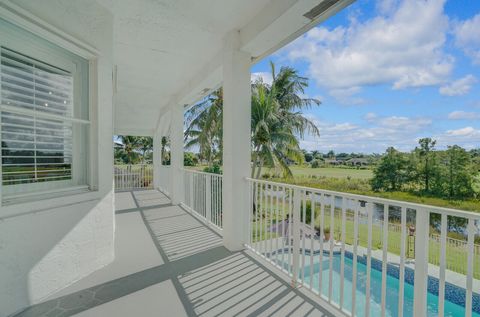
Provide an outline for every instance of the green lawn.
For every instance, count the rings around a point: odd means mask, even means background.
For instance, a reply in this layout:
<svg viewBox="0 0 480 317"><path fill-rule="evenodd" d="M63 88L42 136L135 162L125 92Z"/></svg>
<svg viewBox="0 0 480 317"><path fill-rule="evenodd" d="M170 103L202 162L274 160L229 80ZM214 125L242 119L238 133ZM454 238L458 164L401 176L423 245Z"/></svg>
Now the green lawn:
<svg viewBox="0 0 480 317"><path fill-rule="evenodd" d="M291 166L290 169L295 177L309 177L313 176L318 177L337 178L344 179L344 178L361 179L367 180L372 178L373 174L372 170L366 169L354 169L334 167L325 167L313 168L306 166ZM273 174L273 171L269 169L265 169L265 173Z"/></svg>

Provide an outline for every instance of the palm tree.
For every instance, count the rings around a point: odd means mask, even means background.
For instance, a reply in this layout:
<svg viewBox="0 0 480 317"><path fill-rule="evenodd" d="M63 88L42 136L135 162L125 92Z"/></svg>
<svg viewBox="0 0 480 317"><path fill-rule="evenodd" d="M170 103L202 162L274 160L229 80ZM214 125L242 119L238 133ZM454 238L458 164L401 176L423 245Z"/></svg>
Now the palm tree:
<svg viewBox="0 0 480 317"><path fill-rule="evenodd" d="M297 71L290 67L282 67L280 72L276 75L275 65L271 62L271 70L273 80L271 86L258 79L252 86L252 128L253 160L251 176L257 178L261 177L261 170L264 165L272 167L280 167L285 176L292 176L289 166L291 161L299 162L303 161L303 154L300 149L298 137L303 138L306 132L315 136L319 136L319 130L312 121L302 115L301 111L315 105L320 105L320 100L300 97L304 94L304 90L308 85L308 79L298 75Z"/></svg>
<svg viewBox="0 0 480 317"><path fill-rule="evenodd" d="M120 141L123 145L123 153L124 161L128 164L133 164L137 162L139 158L138 148L139 148L141 144L141 140L139 137L133 136L119 136Z"/></svg>
<svg viewBox="0 0 480 317"><path fill-rule="evenodd" d="M170 145L170 141L169 137L163 136L161 140L161 159L162 165L167 165L168 160L167 155L168 150L167 149Z"/></svg>
<svg viewBox="0 0 480 317"><path fill-rule="evenodd" d="M185 147L188 149L195 147L199 147L200 156L207 160L208 166L211 167L215 159L220 159L222 155L222 137L223 133L222 129L223 115L223 90L220 88L214 92L203 101L195 105L186 112L187 129L184 134Z"/></svg>
<svg viewBox="0 0 480 317"><path fill-rule="evenodd" d="M251 122L253 154L252 177L260 177L263 166L278 167L283 171L284 175L291 176L291 172L288 166L291 162L300 162L303 158L299 145L299 138L303 138L306 132L317 137L320 131L311 120L302 115L302 111L311 107L320 105L320 100L300 97L305 93L304 89L308 86L308 79L300 76L296 70L290 67L282 67L277 75L275 65L271 62L271 69L273 81L271 85L266 84L260 79L252 84L252 118ZM206 159L210 168L214 160L222 157L222 133L223 99L222 88L213 93L203 101L193 106L186 114L187 128L185 132L185 138L186 148L198 147L202 157Z"/></svg>
<svg viewBox="0 0 480 317"><path fill-rule="evenodd" d="M139 149L142 153L142 163L145 164L146 158L146 154L149 152L153 151L153 141L152 137L140 137L138 141L139 143Z"/></svg>

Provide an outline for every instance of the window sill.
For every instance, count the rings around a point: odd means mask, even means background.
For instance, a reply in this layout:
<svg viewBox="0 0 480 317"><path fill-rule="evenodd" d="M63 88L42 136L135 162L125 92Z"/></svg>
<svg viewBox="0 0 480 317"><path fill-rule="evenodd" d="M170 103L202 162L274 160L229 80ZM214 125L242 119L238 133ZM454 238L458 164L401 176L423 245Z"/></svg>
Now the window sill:
<svg viewBox="0 0 480 317"><path fill-rule="evenodd" d="M3 197L2 202L2 206L7 206L35 201L54 198L59 197L63 197L66 195L71 195L88 192L90 191L88 186L76 186L74 187L62 188L58 189L39 191L29 193L9 195Z"/></svg>
<svg viewBox="0 0 480 317"><path fill-rule="evenodd" d="M38 192L13 196L3 197L0 215L0 220L32 213L50 211L54 209L95 200L99 200L101 197L98 190L92 190L87 186L78 186L52 191Z"/></svg>

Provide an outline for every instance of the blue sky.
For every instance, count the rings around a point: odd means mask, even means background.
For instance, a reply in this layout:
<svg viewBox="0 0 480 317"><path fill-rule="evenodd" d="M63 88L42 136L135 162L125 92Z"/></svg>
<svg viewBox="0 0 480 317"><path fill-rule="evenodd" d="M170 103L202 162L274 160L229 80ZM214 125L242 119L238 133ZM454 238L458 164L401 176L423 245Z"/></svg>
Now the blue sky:
<svg viewBox="0 0 480 317"><path fill-rule="evenodd" d="M390 145L405 151L413 149L420 137L431 137L437 140L439 150L455 143L468 149L480 147L480 0L358 0L354 4L282 49L252 66L252 77L262 77L266 82L271 81L269 62L273 61L278 69L282 66L292 66L311 80L305 96L321 99L323 105L304 113L320 128L321 138L308 136L301 143L302 148L321 151L381 153Z"/></svg>

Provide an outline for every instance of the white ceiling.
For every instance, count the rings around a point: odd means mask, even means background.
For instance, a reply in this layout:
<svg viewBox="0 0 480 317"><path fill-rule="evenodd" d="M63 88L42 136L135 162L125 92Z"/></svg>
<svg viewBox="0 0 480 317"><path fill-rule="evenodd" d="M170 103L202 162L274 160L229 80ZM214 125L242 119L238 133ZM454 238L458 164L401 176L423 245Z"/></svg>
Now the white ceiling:
<svg viewBox="0 0 480 317"><path fill-rule="evenodd" d="M224 36L232 30L240 30L244 47L255 56L265 54L304 32L315 23L302 15L323 0L134 0L96 0L112 12L114 19L114 57L117 70L117 92L115 104L115 133L120 134L152 134L159 121L159 117L172 102L178 103L177 107L198 100L202 95L202 90L220 85L221 79L221 50ZM342 0L345 4L353 0Z"/></svg>
<svg viewBox="0 0 480 317"><path fill-rule="evenodd" d="M178 0L169 1L137 0L117 0L113 1L99 0L103 5L111 10L114 16L114 54L117 67L116 130L152 130L156 125L160 112L160 108L166 105L183 86L221 49L222 39L228 30L243 27L268 0L204 0L200 1Z"/></svg>

